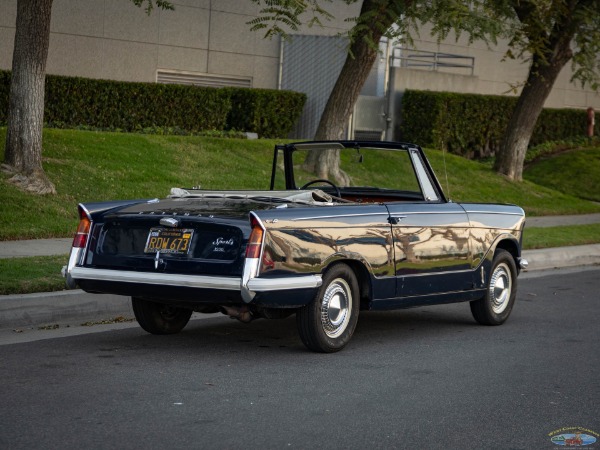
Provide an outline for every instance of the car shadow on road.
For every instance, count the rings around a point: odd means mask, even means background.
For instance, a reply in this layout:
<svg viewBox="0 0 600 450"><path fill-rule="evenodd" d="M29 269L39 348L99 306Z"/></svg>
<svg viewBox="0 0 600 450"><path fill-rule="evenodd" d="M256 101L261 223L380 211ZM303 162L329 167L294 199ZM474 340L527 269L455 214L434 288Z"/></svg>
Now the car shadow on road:
<svg viewBox="0 0 600 450"><path fill-rule="evenodd" d="M153 336L140 329L129 329L126 336L119 337L121 342L155 348L156 351L172 351L174 347L195 352L233 352L237 353L256 352L306 352L297 332L295 316L278 320L259 319L247 324L224 317L218 317L199 320L192 320L180 334L166 336ZM376 341L406 342L416 338L427 339L467 332L473 332L478 328L470 313L468 305L448 305L382 312L368 311L361 311L357 328L349 345L367 346Z"/></svg>

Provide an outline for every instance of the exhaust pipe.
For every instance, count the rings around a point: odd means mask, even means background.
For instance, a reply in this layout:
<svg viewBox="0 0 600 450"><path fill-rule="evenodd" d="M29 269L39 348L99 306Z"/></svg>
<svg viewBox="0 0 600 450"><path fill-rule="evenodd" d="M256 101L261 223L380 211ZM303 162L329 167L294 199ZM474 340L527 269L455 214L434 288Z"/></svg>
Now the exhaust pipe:
<svg viewBox="0 0 600 450"><path fill-rule="evenodd" d="M244 323L248 323L255 319L247 305L242 306L222 306L223 313L227 315L232 319L236 319Z"/></svg>

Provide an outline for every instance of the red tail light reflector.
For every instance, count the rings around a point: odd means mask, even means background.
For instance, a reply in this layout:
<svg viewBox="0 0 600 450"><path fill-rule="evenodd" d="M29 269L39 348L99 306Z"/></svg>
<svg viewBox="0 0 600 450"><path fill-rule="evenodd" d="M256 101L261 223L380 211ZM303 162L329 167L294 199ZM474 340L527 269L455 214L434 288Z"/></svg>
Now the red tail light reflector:
<svg viewBox="0 0 600 450"><path fill-rule="evenodd" d="M264 234L264 230L258 219L253 215L251 215L251 224L252 230L248 242L246 250L246 258L259 258L260 256Z"/></svg>
<svg viewBox="0 0 600 450"><path fill-rule="evenodd" d="M76 233L74 237L73 244L73 248L85 248L86 246L91 226L91 221L89 217L85 211L81 208L79 208L80 222Z"/></svg>

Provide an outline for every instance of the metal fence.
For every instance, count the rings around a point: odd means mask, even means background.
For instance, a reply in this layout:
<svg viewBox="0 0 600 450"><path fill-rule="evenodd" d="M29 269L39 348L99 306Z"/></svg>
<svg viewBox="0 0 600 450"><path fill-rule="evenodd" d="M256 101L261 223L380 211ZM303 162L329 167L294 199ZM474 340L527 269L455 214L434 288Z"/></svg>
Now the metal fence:
<svg viewBox="0 0 600 450"><path fill-rule="evenodd" d="M392 53L390 63L392 67L397 67L423 69L437 71L444 69L459 69L464 70L472 76L474 73L474 66L475 58L470 56L410 49L399 47L394 47Z"/></svg>
<svg viewBox="0 0 600 450"><path fill-rule="evenodd" d="M307 100L303 112L297 124L290 137L295 138L312 138L316 131L321 115L347 56L347 40L339 37L294 35L291 39L284 41L282 51L281 82L281 88L307 93Z"/></svg>

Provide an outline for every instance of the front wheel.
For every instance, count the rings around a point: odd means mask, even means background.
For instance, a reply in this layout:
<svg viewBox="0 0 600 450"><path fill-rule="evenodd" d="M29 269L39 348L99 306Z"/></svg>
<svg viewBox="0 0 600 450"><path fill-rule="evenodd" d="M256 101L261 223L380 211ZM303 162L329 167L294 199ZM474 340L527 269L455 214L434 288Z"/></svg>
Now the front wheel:
<svg viewBox="0 0 600 450"><path fill-rule="evenodd" d="M323 278L323 283L313 301L299 310L297 314L297 325L300 337L307 348L313 351L329 353L338 351L345 347L350 340L356 327L359 310L359 287L354 273L346 264L337 264L326 272Z"/></svg>
<svg viewBox="0 0 600 450"><path fill-rule="evenodd" d="M499 325L507 320L511 312L516 298L517 278L517 271L515 262L511 254L504 250L498 250L493 259L491 273L484 298L470 302L471 311L476 321L481 324L486 325Z"/></svg>
<svg viewBox="0 0 600 450"><path fill-rule="evenodd" d="M135 317L141 327L146 331L153 334L161 335L178 333L186 326L192 314L192 310L149 301L141 298L132 297L132 305Z"/></svg>

